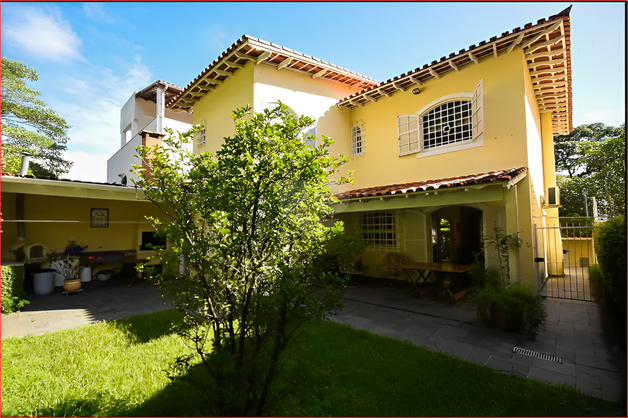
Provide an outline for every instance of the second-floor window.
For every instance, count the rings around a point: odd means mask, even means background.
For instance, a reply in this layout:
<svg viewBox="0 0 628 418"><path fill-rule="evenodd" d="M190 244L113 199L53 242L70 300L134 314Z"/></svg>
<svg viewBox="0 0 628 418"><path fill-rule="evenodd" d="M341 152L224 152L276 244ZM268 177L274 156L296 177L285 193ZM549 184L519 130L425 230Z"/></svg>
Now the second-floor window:
<svg viewBox="0 0 628 418"><path fill-rule="evenodd" d="M203 124L203 128L201 131L197 131L195 135L195 137L197 141L197 145L202 145L205 143L206 137L206 128L205 121L203 121L202 124Z"/></svg>
<svg viewBox="0 0 628 418"><path fill-rule="evenodd" d="M429 151L436 148L474 142L482 137L483 131L483 110L482 81L480 81L474 93L463 93L449 96L432 105L428 106L427 110L418 113L398 116L398 133L399 155L405 155L413 153Z"/></svg>
<svg viewBox="0 0 628 418"><path fill-rule="evenodd" d="M364 138L363 127L361 123L360 124L356 124L352 126L351 134L352 152L352 156L355 157L359 155L364 155Z"/></svg>

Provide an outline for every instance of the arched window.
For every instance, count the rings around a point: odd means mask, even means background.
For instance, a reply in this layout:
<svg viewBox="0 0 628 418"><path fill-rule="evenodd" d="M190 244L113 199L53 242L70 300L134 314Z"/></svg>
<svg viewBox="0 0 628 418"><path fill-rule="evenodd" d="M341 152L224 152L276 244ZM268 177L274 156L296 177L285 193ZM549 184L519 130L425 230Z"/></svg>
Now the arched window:
<svg viewBox="0 0 628 418"><path fill-rule="evenodd" d="M481 79L474 93L460 93L441 98L438 102L429 105L417 114L398 115L398 125L399 155L405 155L420 152L425 152L439 147L452 146L468 143L481 139L483 132L483 109L482 82Z"/></svg>

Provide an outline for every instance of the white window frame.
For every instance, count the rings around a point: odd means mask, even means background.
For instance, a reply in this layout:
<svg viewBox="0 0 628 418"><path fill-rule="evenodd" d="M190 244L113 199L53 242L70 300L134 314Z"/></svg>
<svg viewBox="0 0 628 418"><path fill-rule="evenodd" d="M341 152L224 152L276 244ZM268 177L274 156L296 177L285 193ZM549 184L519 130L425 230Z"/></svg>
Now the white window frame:
<svg viewBox="0 0 628 418"><path fill-rule="evenodd" d="M356 157L365 154L365 145L364 138L365 140L364 131L364 122L357 122L351 125L351 143L352 157ZM356 133L357 130L359 130L359 134ZM359 147L359 152L357 151Z"/></svg>
<svg viewBox="0 0 628 418"><path fill-rule="evenodd" d="M201 145L205 144L206 140L206 123L207 122L203 121L200 123L204 126L202 131L197 131L195 135L195 139L197 140L197 145Z"/></svg>
<svg viewBox="0 0 628 418"><path fill-rule="evenodd" d="M396 211L392 210L383 210L379 211L373 211L363 212L359 214L358 227L362 240L367 244L366 250L377 252L386 252L399 249L400 236L399 231L399 222ZM385 222L381 222L381 218L392 218L392 224ZM363 222L364 218L373 218L373 222L369 225L369 221ZM374 218L379 218L380 222L374 222ZM388 238L387 234L392 234L392 238ZM382 234L386 234L386 237L382 237ZM373 226L369 228L371 224Z"/></svg>
<svg viewBox="0 0 628 418"><path fill-rule="evenodd" d="M419 145L418 149L405 152L401 152L401 135L398 131L399 145L399 155L402 156L412 154L417 154L417 158L483 146L484 121L483 112L484 108L483 103L483 82L481 79L473 93L466 92L454 93L443 96L420 109L416 114L398 115L398 128L399 126L401 117L413 116L417 118L417 127L419 134ZM424 149L423 126L423 117L436 108L450 102L456 101L470 101L472 113L471 118L472 139L465 141L437 146L429 149Z"/></svg>

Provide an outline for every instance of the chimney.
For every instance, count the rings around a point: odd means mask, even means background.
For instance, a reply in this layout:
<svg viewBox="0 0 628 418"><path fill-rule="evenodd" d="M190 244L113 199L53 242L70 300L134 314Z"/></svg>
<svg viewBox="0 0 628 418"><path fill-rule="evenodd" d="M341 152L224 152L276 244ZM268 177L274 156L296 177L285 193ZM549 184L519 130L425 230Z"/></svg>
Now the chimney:
<svg viewBox="0 0 628 418"><path fill-rule="evenodd" d="M31 154L27 152L22 153L22 158L20 172L20 176L24 176L28 174L29 165L30 161Z"/></svg>
<svg viewBox="0 0 628 418"><path fill-rule="evenodd" d="M162 145L162 140L166 135L162 133L144 130L139 133L142 137L142 145L149 148L148 154L142 155L142 167L146 170L144 173L148 179L153 180L152 173L153 155L152 150L156 147Z"/></svg>

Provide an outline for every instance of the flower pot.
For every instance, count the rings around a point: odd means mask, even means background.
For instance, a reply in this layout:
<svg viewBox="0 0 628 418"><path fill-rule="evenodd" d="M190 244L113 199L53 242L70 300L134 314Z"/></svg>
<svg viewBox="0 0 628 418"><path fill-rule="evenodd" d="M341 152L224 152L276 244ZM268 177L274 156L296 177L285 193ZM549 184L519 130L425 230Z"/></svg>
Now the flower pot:
<svg viewBox="0 0 628 418"><path fill-rule="evenodd" d="M63 286L65 291L68 292L73 292L78 291L81 287L81 280L77 278L78 279L69 279L65 280Z"/></svg>
<svg viewBox="0 0 628 418"><path fill-rule="evenodd" d="M34 292L40 295L53 293L54 287L55 270L46 270L41 272L36 273L33 275L34 279Z"/></svg>

